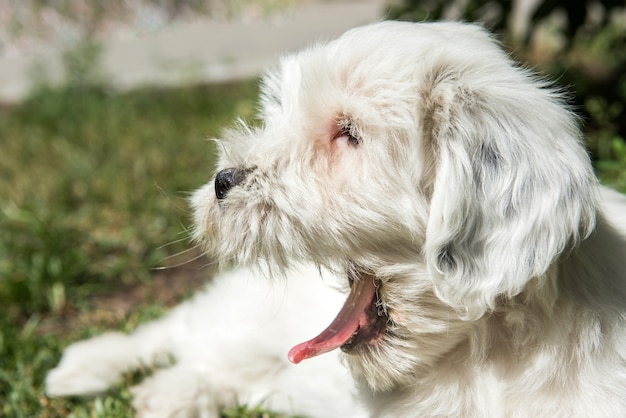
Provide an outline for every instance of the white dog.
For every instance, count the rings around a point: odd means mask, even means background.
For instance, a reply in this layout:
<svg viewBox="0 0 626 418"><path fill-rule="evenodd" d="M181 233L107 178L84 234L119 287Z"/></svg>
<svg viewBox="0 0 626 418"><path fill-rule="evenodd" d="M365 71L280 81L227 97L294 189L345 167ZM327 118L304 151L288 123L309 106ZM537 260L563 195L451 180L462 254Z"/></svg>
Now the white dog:
<svg viewBox="0 0 626 418"><path fill-rule="evenodd" d="M626 198L597 184L574 117L561 103L559 94L513 63L484 31L473 25L451 23L419 24L385 22L350 31L337 40L284 58L277 71L267 74L263 83L261 126L227 132L216 178L193 196L198 237L222 263L259 266L251 272L244 269L219 277L211 290L179 306L166 318L143 327L130 336L110 334L71 346L47 379L48 393L60 395L104 391L124 370L173 355L178 362L135 388L135 406L146 415L214 416L220 407L236 402L259 403L284 412L323 417L373 416L378 417L626 417ZM286 361L288 347L313 335L330 323L317 337L293 346ZM340 293L328 284L350 291L342 308ZM286 276L286 280L268 280L257 273ZM361 396L352 398L353 381ZM339 357L349 368L352 379L340 364Z"/></svg>

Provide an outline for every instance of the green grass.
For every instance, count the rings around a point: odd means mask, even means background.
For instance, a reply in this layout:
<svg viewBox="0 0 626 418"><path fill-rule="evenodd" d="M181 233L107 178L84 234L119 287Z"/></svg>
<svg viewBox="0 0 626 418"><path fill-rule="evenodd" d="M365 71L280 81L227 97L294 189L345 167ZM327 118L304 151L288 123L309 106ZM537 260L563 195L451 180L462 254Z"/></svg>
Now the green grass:
<svg viewBox="0 0 626 418"><path fill-rule="evenodd" d="M189 220L185 201L189 192L205 182L211 175L213 160L213 143L204 139L220 134L218 128L230 124L234 114L250 115L254 106L254 84L201 87L179 90L144 90L122 95L112 95L101 89L71 89L41 91L21 106L0 112L0 137L3 143L0 158L0 229L4 232L0 245L0 304L13 315L44 309L59 311L72 287L90 292L102 285L108 286L111 280L129 283L149 277L145 268L156 265L165 253L157 247L185 236L184 229ZM171 249L185 248L185 242Z"/></svg>
<svg viewBox="0 0 626 418"><path fill-rule="evenodd" d="M44 396L42 383L46 372L57 363L62 349L73 340L95 334L110 326L121 328L157 316L159 309L148 303L137 307L129 317L83 319L94 309L94 297L130 288L139 284L149 286L152 270L169 255L185 250L189 245L187 232L189 217L186 202L189 192L206 182L211 175L214 156L213 143L205 139L219 135L219 129L230 124L236 115L251 116L256 105L256 82L166 90L146 89L124 94L113 94L101 87L42 88L20 106L0 109L0 291L0 416L53 417L69 416L128 416L128 392L123 383L107 396L93 399L50 400Z"/></svg>

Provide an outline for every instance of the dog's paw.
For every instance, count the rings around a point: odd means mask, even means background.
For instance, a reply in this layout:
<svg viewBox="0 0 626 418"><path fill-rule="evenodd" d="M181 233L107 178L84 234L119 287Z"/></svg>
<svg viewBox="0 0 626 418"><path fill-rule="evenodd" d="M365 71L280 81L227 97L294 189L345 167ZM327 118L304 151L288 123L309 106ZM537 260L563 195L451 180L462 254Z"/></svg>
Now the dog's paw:
<svg viewBox="0 0 626 418"><path fill-rule="evenodd" d="M137 357L133 354L135 350L127 336L120 333L107 333L85 341L81 341L73 344L66 349L58 366L50 371L46 377L46 393L51 396L90 395L104 392L117 380L121 373L136 365Z"/></svg>
<svg viewBox="0 0 626 418"><path fill-rule="evenodd" d="M157 371L154 375L131 389L133 397L133 406L137 412L137 416L143 418L181 418L185 417L208 418L219 418L219 409L218 404L211 394L206 385L193 370L180 366L173 366L169 368Z"/></svg>

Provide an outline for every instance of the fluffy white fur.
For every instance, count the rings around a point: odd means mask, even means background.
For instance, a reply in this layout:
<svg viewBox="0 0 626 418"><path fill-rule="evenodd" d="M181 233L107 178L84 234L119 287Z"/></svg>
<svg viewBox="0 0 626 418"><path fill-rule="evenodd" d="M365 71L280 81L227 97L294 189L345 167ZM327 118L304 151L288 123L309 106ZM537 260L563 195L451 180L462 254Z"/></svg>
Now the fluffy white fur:
<svg viewBox="0 0 626 418"><path fill-rule="evenodd" d="M264 79L260 128L242 127L225 134L219 168L236 170L236 178L218 200L212 181L193 196L198 236L211 254L226 264L257 265L253 274L244 269L218 278L213 288L175 309L170 315L127 336L110 334L71 346L47 380L49 394L61 395L102 391L116 379L121 371L173 355L177 362L135 389L135 407L145 414L215 415L217 408L235 402L265 402L278 410L312 416L435 416L516 417L626 416L626 197L597 185L574 115L563 106L558 92L514 64L485 32L476 26L452 23L420 24L384 22L352 30L336 40L284 58ZM284 360L290 346L316 334L329 323L341 304L341 296L325 282L348 286L344 271L354 265L380 280L377 302L388 318L383 334L341 355L361 395L352 399L352 384L334 351L294 366ZM284 282L257 277L259 271L287 276ZM297 267L304 262L322 266L324 281L313 267Z"/></svg>
<svg viewBox="0 0 626 418"><path fill-rule="evenodd" d="M217 276L206 289L178 306L163 318L140 327L130 335L111 332L71 345L65 352L59 365L47 375L47 393L52 396L85 395L103 393L120 378L123 372L155 364L162 367L148 379L132 389L134 406L142 417L218 417L221 409L238 405L260 406L292 415L309 415L323 417L367 416L354 405L354 387L348 371L339 365L338 353L322 356L296 366L289 363L285 354L289 347L315 334L330 321L343 302L344 296L335 289L334 277L309 267L291 271L292 281L272 284L243 269Z"/></svg>

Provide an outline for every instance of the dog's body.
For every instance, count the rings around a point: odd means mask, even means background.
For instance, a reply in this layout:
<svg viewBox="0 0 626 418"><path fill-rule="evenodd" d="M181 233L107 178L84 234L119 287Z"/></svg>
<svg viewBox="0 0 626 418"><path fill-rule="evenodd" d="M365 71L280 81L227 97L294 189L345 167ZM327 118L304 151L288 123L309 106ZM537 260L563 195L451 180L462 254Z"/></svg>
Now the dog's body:
<svg viewBox="0 0 626 418"><path fill-rule="evenodd" d="M128 336L111 335L72 346L47 381L50 394L86 393L105 389L121 371L173 352L179 364L160 372L136 389L135 404L141 412L211 411L234 400L246 402L269 401L277 409L314 416L547 416L626 416L626 197L597 185L573 115L563 107L556 93L514 65L482 30L470 25L384 22L348 32L338 40L283 59L279 70L265 77L261 128L228 133L216 179L193 196L198 238L217 259L261 266L260 270L287 275L285 298L265 297L277 283L252 278L246 270L218 279L217 289L177 308L171 315ZM339 310L336 291L325 287L315 269L292 270L300 262L320 265L327 280L351 288L345 305ZM284 362L286 348L325 323L320 316L339 311L336 319L319 336L293 347L288 356L297 366ZM335 351L310 359L339 347L361 395L352 400L352 381L345 376ZM227 291L245 295L233 313L222 315L232 302L216 294ZM251 314L246 308L255 306L265 314ZM106 374L87 364L102 364ZM218 315L235 321L214 321ZM277 313L283 304L288 314Z"/></svg>
<svg viewBox="0 0 626 418"><path fill-rule="evenodd" d="M289 364L286 355L287 348L321 329L341 306L344 296L332 284L336 279L327 272L321 281L319 270L309 267L292 271L290 282L272 282L256 277L250 270L242 269L217 276L206 289L175 308L162 319L144 325L131 334L109 333L72 345L67 349L59 366L48 374L47 381L48 393L55 396L101 393L116 382L125 371L154 364L165 367L133 389L133 404L142 416L167 417L218 417L221 409L239 405L260 406L291 415L325 417L367 416L356 403L354 385L347 369L340 365L337 352L300 365ZM176 361L170 366L170 355Z"/></svg>

